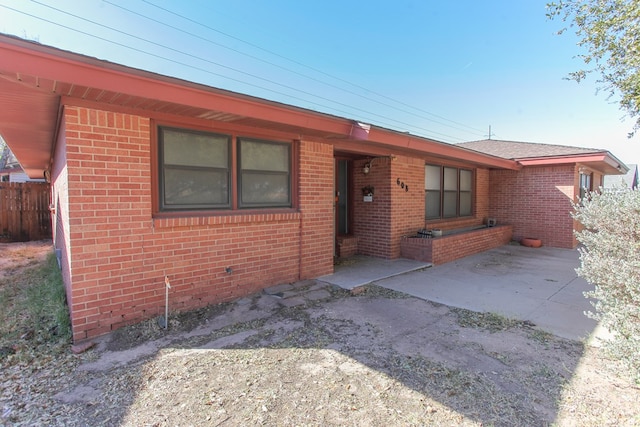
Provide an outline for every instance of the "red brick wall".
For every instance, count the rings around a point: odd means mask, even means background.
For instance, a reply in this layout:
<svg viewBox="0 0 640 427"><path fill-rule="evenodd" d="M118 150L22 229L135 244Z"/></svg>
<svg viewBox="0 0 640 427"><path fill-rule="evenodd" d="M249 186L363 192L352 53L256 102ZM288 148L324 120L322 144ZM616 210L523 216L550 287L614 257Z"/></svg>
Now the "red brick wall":
<svg viewBox="0 0 640 427"><path fill-rule="evenodd" d="M65 285L65 289L69 302L71 299L71 274L69 260L69 238L70 240L68 225L69 221L68 210L68 175L66 165L66 142L63 136L65 133L65 123L61 122L59 137L56 142L54 157L54 161L51 172L51 202L55 210L51 212L52 216L53 244L56 250L59 254L62 278Z"/></svg>
<svg viewBox="0 0 640 427"><path fill-rule="evenodd" d="M489 216L489 205L490 201L489 197L490 191L490 173L488 169L482 169L480 168L476 170L475 179L475 199L476 203L475 210L475 216L479 223L484 224Z"/></svg>
<svg viewBox="0 0 640 427"><path fill-rule="evenodd" d="M169 276L172 286L169 299L169 310L186 310L233 299L252 293L266 286L327 274L333 271L333 236L332 229L333 159L331 146L300 142L300 211L249 214L239 211L229 215L165 219L152 219L151 147L150 119L131 115L67 106L65 110L67 168L69 193L69 244L72 291L69 301L72 315L73 336L76 341L105 333L122 326L164 313L164 275Z"/></svg>
<svg viewBox="0 0 640 427"><path fill-rule="evenodd" d="M424 226L424 160L399 156L393 158L384 157L354 162L354 235L358 237L358 250L360 254L390 259L394 259L400 257L400 240L403 235L412 234ZM362 187L372 185L375 189L373 202L363 202ZM370 161L372 163L370 171L367 175L362 173L363 165Z"/></svg>
<svg viewBox="0 0 640 427"><path fill-rule="evenodd" d="M425 213L424 170L425 159L397 156L392 159L385 157L373 159L370 174L364 175L361 169L369 160L354 161L354 187L353 191L356 196L354 206L354 235L358 237L358 253L366 255L394 259L401 256L401 241L403 236L414 235L419 229L426 228L455 229L483 224L489 214L489 171L485 169L477 169L475 179L475 212L473 217L451 219L425 222ZM366 185L372 185L376 189L372 202L363 202L361 189Z"/></svg>
<svg viewBox="0 0 640 427"><path fill-rule="evenodd" d="M333 211L334 177L333 173L334 165L333 146L314 142L302 142L300 149L300 175L299 190L301 218L301 262L301 270L300 274L302 278L312 278L333 273L334 237L334 215Z"/></svg>
<svg viewBox="0 0 640 427"><path fill-rule="evenodd" d="M575 240L573 233L574 223L570 215L572 209L571 202L575 200L577 184L577 172L574 164L547 167L525 167L519 171L503 170L492 170L490 174L490 203L489 216L496 218L499 224L513 224L513 239L519 240L525 237L541 239L543 245L562 248L575 248Z"/></svg>
<svg viewBox="0 0 640 427"><path fill-rule="evenodd" d="M355 199L353 205L353 233L358 239L358 253L365 255L386 258L392 258L390 235L392 218L391 213L391 174L389 158L377 158L372 161L370 172L366 175L362 172L364 164L370 160L354 161L353 195ZM374 186L373 202L364 202L362 190L364 186Z"/></svg>
<svg viewBox="0 0 640 427"><path fill-rule="evenodd" d="M430 262L436 265L443 264L461 258L507 244L511 240L512 232L512 226L498 226L496 227L486 228L428 239L422 238L406 238L402 239L402 256L408 258L426 262Z"/></svg>
<svg viewBox="0 0 640 427"><path fill-rule="evenodd" d="M390 258L400 258L400 245L402 236L413 235L420 229L424 228L425 216L425 193L424 189L425 173L425 162L421 159L398 156L395 160L391 161L391 192L392 214Z"/></svg>

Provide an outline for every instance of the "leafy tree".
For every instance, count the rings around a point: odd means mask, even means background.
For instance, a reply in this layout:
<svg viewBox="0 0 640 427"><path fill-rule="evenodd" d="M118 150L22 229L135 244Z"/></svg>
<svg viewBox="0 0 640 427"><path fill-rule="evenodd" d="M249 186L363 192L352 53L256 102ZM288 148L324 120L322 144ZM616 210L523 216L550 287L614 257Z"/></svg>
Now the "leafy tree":
<svg viewBox="0 0 640 427"><path fill-rule="evenodd" d="M569 78L579 82L592 72L600 73L599 87L608 91L610 95L618 94L620 98L620 107L631 117L636 119L630 138L640 127L640 2L636 0L562 0L547 4L548 11L547 16L551 19L558 18L565 22L570 22L580 40L578 45L585 48L587 53L578 55L589 68L570 73ZM558 32L563 33L567 27Z"/></svg>
<svg viewBox="0 0 640 427"><path fill-rule="evenodd" d="M573 216L583 225L584 229L575 233L578 239L584 246L580 248L581 266L577 271L579 275L595 286L595 290L585 293L587 297L596 299L594 305L596 312L587 314L596 319L613 334L613 338L604 347L614 356L623 360L634 371L636 381L640 384L640 190L620 189L612 191L594 192L585 197L580 205L576 205Z"/></svg>

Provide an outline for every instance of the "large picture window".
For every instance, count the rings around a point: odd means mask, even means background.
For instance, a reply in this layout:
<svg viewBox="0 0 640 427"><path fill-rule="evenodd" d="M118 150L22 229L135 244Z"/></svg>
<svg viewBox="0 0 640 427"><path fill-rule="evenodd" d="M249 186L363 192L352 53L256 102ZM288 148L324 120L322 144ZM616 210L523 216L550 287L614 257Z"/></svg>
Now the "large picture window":
<svg viewBox="0 0 640 427"><path fill-rule="evenodd" d="M173 128L160 127L158 131L159 179L159 207L161 211L285 207L292 207L291 173L292 167L291 144L253 139Z"/></svg>
<svg viewBox="0 0 640 427"><path fill-rule="evenodd" d="M473 212L472 171L465 169L433 165L425 165L425 215L426 219L431 219L452 218L464 216L471 216Z"/></svg>

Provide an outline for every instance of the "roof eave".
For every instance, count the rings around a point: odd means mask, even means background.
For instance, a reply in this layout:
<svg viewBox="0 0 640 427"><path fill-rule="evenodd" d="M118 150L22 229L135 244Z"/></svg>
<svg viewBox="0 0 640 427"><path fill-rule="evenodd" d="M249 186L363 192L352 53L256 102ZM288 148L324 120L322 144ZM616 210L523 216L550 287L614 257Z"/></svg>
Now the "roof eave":
<svg viewBox="0 0 640 427"><path fill-rule="evenodd" d="M311 131L319 131L336 139L326 141L338 145L358 144L366 149L367 144L383 146L387 149L396 149L404 153L414 153L424 156L431 155L468 162L489 167L512 169L516 170L520 167L515 161L501 158L430 139L373 126L365 141L354 139L352 135L354 120L211 87L120 65L24 40L12 36L0 35L0 48L3 59L3 70L17 78L22 74L106 90L128 94L144 98L208 109L214 106L228 113ZM50 114L48 129L53 130L57 121L57 115ZM53 146L55 135L50 134L47 143ZM42 173L34 168L30 173Z"/></svg>
<svg viewBox="0 0 640 427"><path fill-rule="evenodd" d="M523 166L534 166L555 165L573 163L578 163L585 164L594 169L600 172L604 175L625 175L629 170L627 166L608 151L601 152L561 156L521 158L515 160Z"/></svg>

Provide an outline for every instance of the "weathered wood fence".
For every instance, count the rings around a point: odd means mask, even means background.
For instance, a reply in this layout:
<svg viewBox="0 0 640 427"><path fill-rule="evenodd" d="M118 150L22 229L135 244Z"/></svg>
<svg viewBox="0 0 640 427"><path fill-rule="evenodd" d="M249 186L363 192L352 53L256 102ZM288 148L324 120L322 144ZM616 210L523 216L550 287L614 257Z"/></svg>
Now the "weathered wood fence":
<svg viewBox="0 0 640 427"><path fill-rule="evenodd" d="M0 241L8 242L37 240L51 238L51 222L49 209L50 187L48 183L18 183L0 182Z"/></svg>

